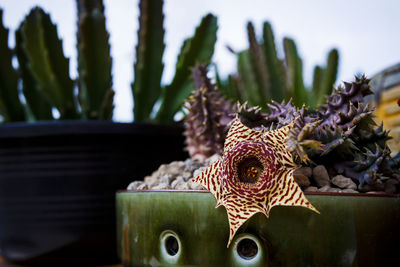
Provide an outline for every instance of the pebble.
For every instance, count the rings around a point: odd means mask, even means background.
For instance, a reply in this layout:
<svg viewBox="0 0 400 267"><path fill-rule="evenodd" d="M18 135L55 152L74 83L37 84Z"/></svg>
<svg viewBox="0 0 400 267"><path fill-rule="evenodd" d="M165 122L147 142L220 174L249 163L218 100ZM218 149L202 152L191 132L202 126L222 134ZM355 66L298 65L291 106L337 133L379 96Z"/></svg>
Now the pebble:
<svg viewBox="0 0 400 267"><path fill-rule="evenodd" d="M330 181L328 173L326 169L323 165L317 165L313 170L313 177L318 187L322 187L330 185Z"/></svg>
<svg viewBox="0 0 400 267"><path fill-rule="evenodd" d="M160 183L167 184L167 185L170 184L171 184L171 183L175 178L176 176L171 175L173 174L167 174L169 173L165 174L162 177L161 175Z"/></svg>
<svg viewBox="0 0 400 267"><path fill-rule="evenodd" d="M293 176L294 176L294 180L296 181L298 185L302 187L306 187L310 186L311 183L310 182L309 178L301 173L297 173L295 172Z"/></svg>
<svg viewBox="0 0 400 267"><path fill-rule="evenodd" d="M343 191L339 188L334 188L332 187L328 189L328 192L337 193L339 193Z"/></svg>
<svg viewBox="0 0 400 267"><path fill-rule="evenodd" d="M342 192L345 193L360 193L358 191L351 189L343 189Z"/></svg>
<svg viewBox="0 0 400 267"><path fill-rule="evenodd" d="M385 184L384 189L385 192L389 194L391 194L396 193L398 184L399 184L399 181L395 179L388 179Z"/></svg>
<svg viewBox="0 0 400 267"><path fill-rule="evenodd" d="M144 181L134 181L132 182L128 185L127 190L137 190L138 186L139 186L144 183L142 182Z"/></svg>
<svg viewBox="0 0 400 267"><path fill-rule="evenodd" d="M174 189L179 190L189 190L189 188L188 183L184 182L179 182L181 183L178 183Z"/></svg>
<svg viewBox="0 0 400 267"><path fill-rule="evenodd" d="M157 185L152 188L153 190L157 190L170 189L169 185L165 183L161 183Z"/></svg>
<svg viewBox="0 0 400 267"><path fill-rule="evenodd" d="M393 194L400 191L400 182L394 176L384 181L379 180L373 185L366 184L357 186L355 182L350 178L340 175L335 175L331 181L327 170L323 165L319 165L313 168L307 167L300 167L294 173L294 179L301 187L306 192L333 192L354 193L363 192L379 194L388 193ZM159 168L150 175L145 177L143 181L134 181L128 185L127 190L148 190L152 189L157 190L173 189L178 190L206 190L202 185L192 182L191 179L199 175L210 165L220 159L220 156L216 154L202 162L190 159L183 161L175 161L168 164L162 164ZM331 174L335 174L331 169ZM335 186L331 188L331 184Z"/></svg>
<svg viewBox="0 0 400 267"><path fill-rule="evenodd" d="M330 185L326 185L318 189L318 192L327 192L331 189Z"/></svg>
<svg viewBox="0 0 400 267"><path fill-rule="evenodd" d="M318 188L314 186L310 186L308 187L303 191L308 192L317 192L318 190Z"/></svg>
<svg viewBox="0 0 400 267"><path fill-rule="evenodd" d="M184 183L185 181L183 177L182 176L178 176L173 182L172 180L171 187L171 188L175 189L178 184L180 183Z"/></svg>
<svg viewBox="0 0 400 267"><path fill-rule="evenodd" d="M147 184L143 183L137 187L137 190L148 190L149 188Z"/></svg>
<svg viewBox="0 0 400 267"><path fill-rule="evenodd" d="M332 178L332 184L333 184L340 188L345 189L353 189L353 190L357 189L357 185L352 181L353 180L342 175L337 175Z"/></svg>
<svg viewBox="0 0 400 267"><path fill-rule="evenodd" d="M294 174L301 174L309 178L312 176L312 171L311 167L301 167L297 169L294 172Z"/></svg>

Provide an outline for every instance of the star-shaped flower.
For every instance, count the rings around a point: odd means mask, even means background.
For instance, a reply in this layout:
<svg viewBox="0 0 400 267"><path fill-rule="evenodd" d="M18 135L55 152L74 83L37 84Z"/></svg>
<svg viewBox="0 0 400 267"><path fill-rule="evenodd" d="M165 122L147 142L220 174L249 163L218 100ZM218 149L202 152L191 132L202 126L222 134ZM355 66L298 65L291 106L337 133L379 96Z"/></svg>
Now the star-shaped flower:
<svg viewBox="0 0 400 267"><path fill-rule="evenodd" d="M268 218L271 207L279 205L288 206L302 206L319 213L306 198L298 185L294 180L293 173L298 166L294 163L291 153L287 150L285 140L294 122L289 125L270 131L263 130L257 131L244 126L237 117L233 122L226 138L222 157L193 180L205 187L215 196L217 203L216 207L225 206L228 217L230 229L230 236L228 242L228 247L239 227L248 219L257 212L263 212Z"/></svg>

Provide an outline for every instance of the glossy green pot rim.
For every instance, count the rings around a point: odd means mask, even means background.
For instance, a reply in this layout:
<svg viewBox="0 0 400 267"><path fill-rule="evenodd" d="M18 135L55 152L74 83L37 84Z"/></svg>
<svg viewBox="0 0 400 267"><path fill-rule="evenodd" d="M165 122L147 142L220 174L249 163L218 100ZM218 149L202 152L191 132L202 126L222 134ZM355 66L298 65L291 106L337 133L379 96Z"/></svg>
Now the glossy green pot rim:
<svg viewBox="0 0 400 267"><path fill-rule="evenodd" d="M341 192L343 193L337 192L305 192L304 191L305 195L310 195L331 196L346 196L367 197L387 197L400 198L400 194L375 193L349 193ZM119 190L118 189L117 194L124 193L154 193L158 192L163 193L167 192L174 193L205 193L210 194L210 192L205 190L182 190L166 189L164 190Z"/></svg>

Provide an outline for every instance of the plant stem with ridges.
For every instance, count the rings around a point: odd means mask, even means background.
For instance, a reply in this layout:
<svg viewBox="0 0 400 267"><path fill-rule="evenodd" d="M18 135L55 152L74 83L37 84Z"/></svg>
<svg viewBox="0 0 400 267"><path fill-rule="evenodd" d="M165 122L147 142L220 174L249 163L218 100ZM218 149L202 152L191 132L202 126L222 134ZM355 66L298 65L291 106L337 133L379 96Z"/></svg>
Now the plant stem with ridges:
<svg viewBox="0 0 400 267"><path fill-rule="evenodd" d="M19 99L18 92L18 77L17 73L12 65L12 58L13 54L8 45L8 30L4 27L3 22L3 11L0 9L0 76L0 113L3 117L4 121L10 122L15 121L25 121L25 115L24 108Z"/></svg>
<svg viewBox="0 0 400 267"><path fill-rule="evenodd" d="M156 117L157 122L168 123L172 122L175 114L182 106L184 102L189 96L194 89L193 83L190 77L191 73L191 68L197 63L209 63L212 57L217 36L217 18L211 14L207 14L202 20L200 24L196 29L195 34L190 38L185 40L182 46L177 62L175 75L171 83L167 86L163 88L161 105Z"/></svg>
<svg viewBox="0 0 400 267"><path fill-rule="evenodd" d="M135 78L132 84L132 90L134 97L134 113L135 121L143 121L150 120L150 116L155 102L159 99L161 92L161 78L164 66L162 60L163 53L165 48L164 37L165 32L163 26L164 16L162 10L163 4L163 0L141 0L139 4L140 14L139 20L138 41L136 48L136 61L134 66Z"/></svg>

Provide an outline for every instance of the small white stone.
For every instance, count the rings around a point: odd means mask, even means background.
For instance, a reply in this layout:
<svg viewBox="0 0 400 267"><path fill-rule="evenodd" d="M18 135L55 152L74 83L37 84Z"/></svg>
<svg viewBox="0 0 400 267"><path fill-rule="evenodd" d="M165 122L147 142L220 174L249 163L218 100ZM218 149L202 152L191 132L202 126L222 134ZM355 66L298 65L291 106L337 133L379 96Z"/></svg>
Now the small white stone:
<svg viewBox="0 0 400 267"><path fill-rule="evenodd" d="M318 190L318 188L314 186L310 186L308 187L303 191L308 192L317 192Z"/></svg>
<svg viewBox="0 0 400 267"><path fill-rule="evenodd" d="M357 188L357 186L351 179L346 177L342 175L336 175L336 176L332 178L332 183L340 188L347 189L353 189L353 190Z"/></svg>
<svg viewBox="0 0 400 267"><path fill-rule="evenodd" d="M170 174L164 174L160 179L160 183L164 183L169 185L173 181L175 177Z"/></svg>
<svg viewBox="0 0 400 267"><path fill-rule="evenodd" d="M164 183L160 183L160 184L153 187L152 190L159 190L170 189L169 185Z"/></svg>
<svg viewBox="0 0 400 267"><path fill-rule="evenodd" d="M175 188L177 190L188 190L189 188L187 183L185 182L181 182L177 184Z"/></svg>
<svg viewBox="0 0 400 267"><path fill-rule="evenodd" d="M332 188L328 185L326 185L318 189L319 192L327 192Z"/></svg>
<svg viewBox="0 0 400 267"><path fill-rule="evenodd" d="M147 184L143 183L142 184L138 186L137 190L148 190L149 188Z"/></svg>
<svg viewBox="0 0 400 267"><path fill-rule="evenodd" d="M171 182L171 188L176 188L176 187L178 183L182 183L185 182L182 176L178 176L176 179Z"/></svg>
<svg viewBox="0 0 400 267"><path fill-rule="evenodd" d="M133 182L132 182L128 185L127 190L137 190L137 189L140 185L144 183L143 181L135 181Z"/></svg>
<svg viewBox="0 0 400 267"><path fill-rule="evenodd" d="M146 177L145 177L144 181L148 186L150 188L154 186L159 182L157 178L158 177L148 176Z"/></svg>

